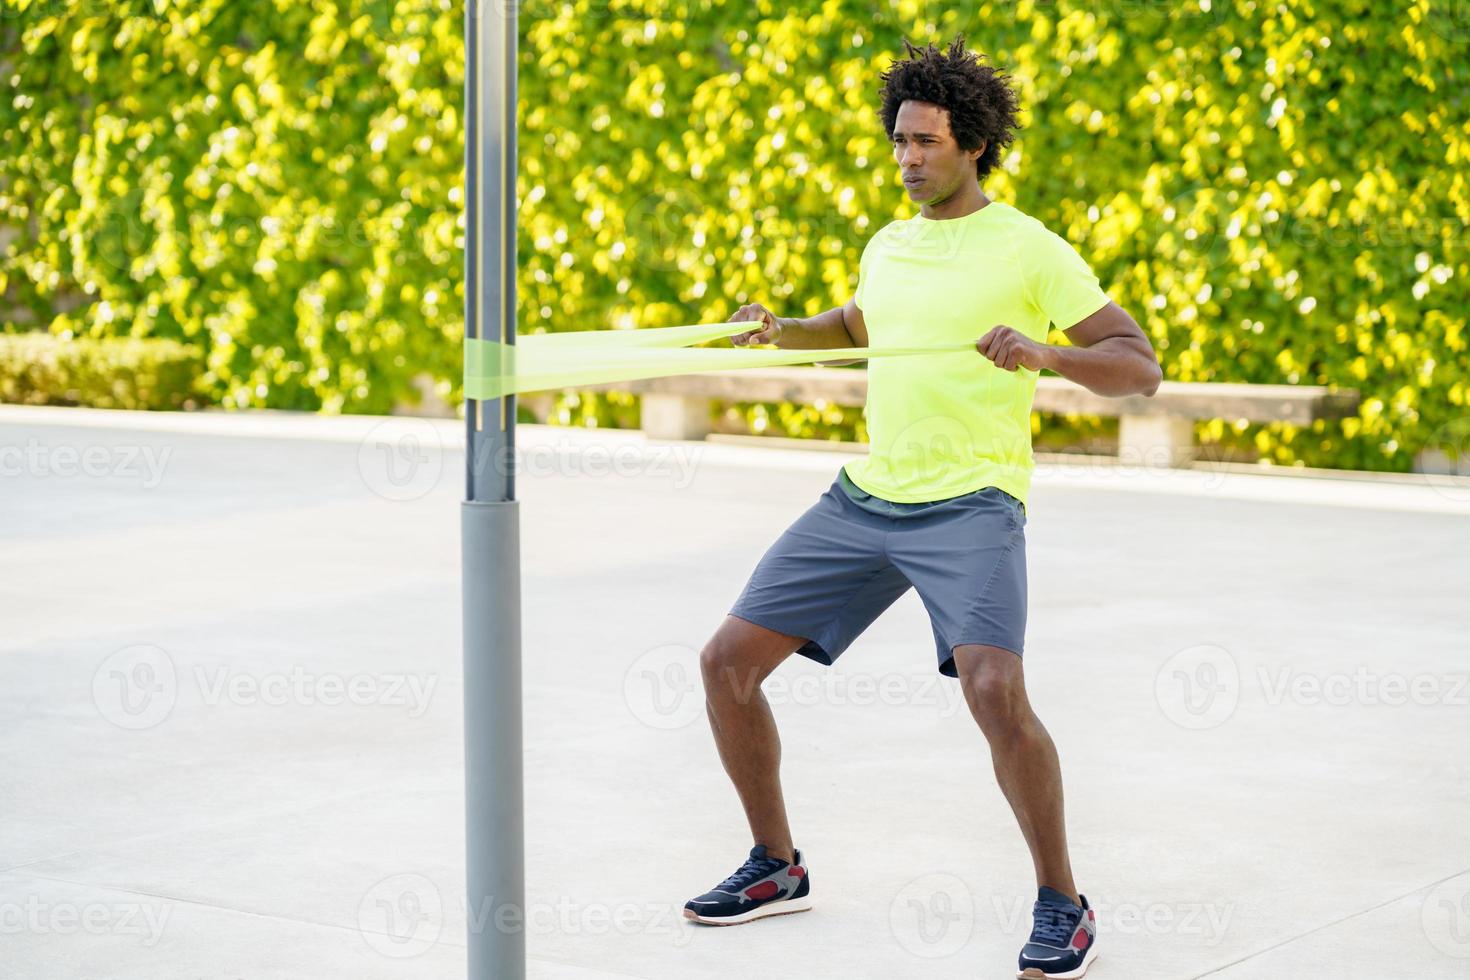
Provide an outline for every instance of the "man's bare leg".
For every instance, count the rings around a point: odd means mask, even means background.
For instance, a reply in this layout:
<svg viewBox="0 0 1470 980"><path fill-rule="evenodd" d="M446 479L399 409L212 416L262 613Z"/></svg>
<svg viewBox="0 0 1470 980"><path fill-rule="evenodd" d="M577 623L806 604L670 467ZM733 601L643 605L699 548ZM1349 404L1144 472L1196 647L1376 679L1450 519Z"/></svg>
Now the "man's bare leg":
<svg viewBox="0 0 1470 980"><path fill-rule="evenodd" d="M793 863L794 849L779 777L781 747L775 720L760 686L767 676L806 641L800 638L778 633L729 615L702 651L700 659L708 716L722 762L742 802L755 844L764 844L769 855Z"/></svg>
<svg viewBox="0 0 1470 980"><path fill-rule="evenodd" d="M1033 859L1038 886L1047 886L1070 897L1075 904L1079 899L1070 864L1066 838L1061 771L1054 743L1029 704L1024 684L1022 661L1014 652L992 646L968 644L954 648L955 664L969 708L990 745L994 770L999 784L1016 817Z"/></svg>

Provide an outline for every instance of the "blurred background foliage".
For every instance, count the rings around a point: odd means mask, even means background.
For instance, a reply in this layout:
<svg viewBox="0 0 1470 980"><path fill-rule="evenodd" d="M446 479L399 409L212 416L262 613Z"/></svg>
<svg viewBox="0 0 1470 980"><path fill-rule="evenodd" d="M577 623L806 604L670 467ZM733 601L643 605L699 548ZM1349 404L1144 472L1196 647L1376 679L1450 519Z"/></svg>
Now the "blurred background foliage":
<svg viewBox="0 0 1470 980"><path fill-rule="evenodd" d="M813 315L851 297L862 244L887 221L912 214L877 114L878 74L910 40L945 42L959 31L1015 78L1026 128L984 190L1033 214L1071 241L1154 340L1170 380L1344 385L1364 392L1358 417L1310 425L1202 423L1200 437L1219 451L1284 463L1404 470L1464 413L1470 380L1464 323L1470 304L1470 14L1459 0L1094 0L745 0L521 0L519 288L522 332L724 321L741 302L762 301L784 315ZM175 341L159 357L198 356L188 400L230 406L379 413L419 398L419 384L458 400L463 251L463 5L447 0L0 0L0 332ZM862 438L861 413L831 406L735 405L728 412L759 432L825 438ZM636 425L633 396L569 392L541 400L555 422ZM1107 428L1096 419L1046 419L1037 445L1078 445Z"/></svg>

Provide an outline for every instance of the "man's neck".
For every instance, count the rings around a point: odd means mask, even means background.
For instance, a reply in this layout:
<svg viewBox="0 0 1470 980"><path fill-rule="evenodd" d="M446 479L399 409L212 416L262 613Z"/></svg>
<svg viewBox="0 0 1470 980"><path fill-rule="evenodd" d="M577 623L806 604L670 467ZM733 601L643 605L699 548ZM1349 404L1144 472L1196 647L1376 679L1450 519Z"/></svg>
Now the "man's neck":
<svg viewBox="0 0 1470 980"><path fill-rule="evenodd" d="M932 207L927 204L921 204L920 214L924 217L933 220L943 220L964 217L992 203L981 190L979 183L964 184L961 189L943 202Z"/></svg>

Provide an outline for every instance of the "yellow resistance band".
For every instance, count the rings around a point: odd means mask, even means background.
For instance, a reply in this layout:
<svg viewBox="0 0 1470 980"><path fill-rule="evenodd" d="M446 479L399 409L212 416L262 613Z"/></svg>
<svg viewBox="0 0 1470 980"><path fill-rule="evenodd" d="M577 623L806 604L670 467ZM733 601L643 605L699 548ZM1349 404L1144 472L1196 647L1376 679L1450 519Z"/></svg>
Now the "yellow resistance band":
<svg viewBox="0 0 1470 980"><path fill-rule="evenodd" d="M464 354L464 394L467 399L490 400L511 394L675 375L889 356L937 355L968 351L979 357L973 342L914 347L856 347L805 350L768 347L695 348L691 346L758 328L759 322L728 322L661 328L585 331L520 336L514 346L481 339L466 339Z"/></svg>

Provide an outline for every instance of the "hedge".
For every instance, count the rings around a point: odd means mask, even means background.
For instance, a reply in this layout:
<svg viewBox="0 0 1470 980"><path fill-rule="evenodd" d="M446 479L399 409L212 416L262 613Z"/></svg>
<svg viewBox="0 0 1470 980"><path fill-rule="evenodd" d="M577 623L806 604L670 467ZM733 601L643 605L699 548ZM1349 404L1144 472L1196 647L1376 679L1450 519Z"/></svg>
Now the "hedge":
<svg viewBox="0 0 1470 980"><path fill-rule="evenodd" d="M174 340L154 338L93 338L66 340L42 333L0 335L0 403L39 405L82 405L101 408L156 410L196 408L200 401L195 394L195 382L204 367L200 350Z"/></svg>
<svg viewBox="0 0 1470 980"><path fill-rule="evenodd" d="M1028 0L952 3L935 0L522 0L519 287L523 331L665 325L726 318L739 303L759 298L786 314L813 314L851 296L862 243L889 219L910 214L876 112L877 75L909 38L944 41L960 30L1018 80L1026 128L985 188L1068 236L1155 340L1170 379L1343 385L1365 393L1359 417L1309 426L1209 424L1202 436L1279 462L1408 470L1415 452L1466 413L1470 200L1470 25L1458 0L1192 0ZM443 0L274 0L256 5L209 0L0 0L0 133L0 242L9 236L1 282L12 327L43 327L60 335L166 337L201 347L205 398L227 405L378 413L412 396L412 376L425 371L456 398L462 291L462 6ZM857 413L773 405L764 415L787 434L861 436ZM558 406L568 422L628 420L629 398L569 395Z"/></svg>

